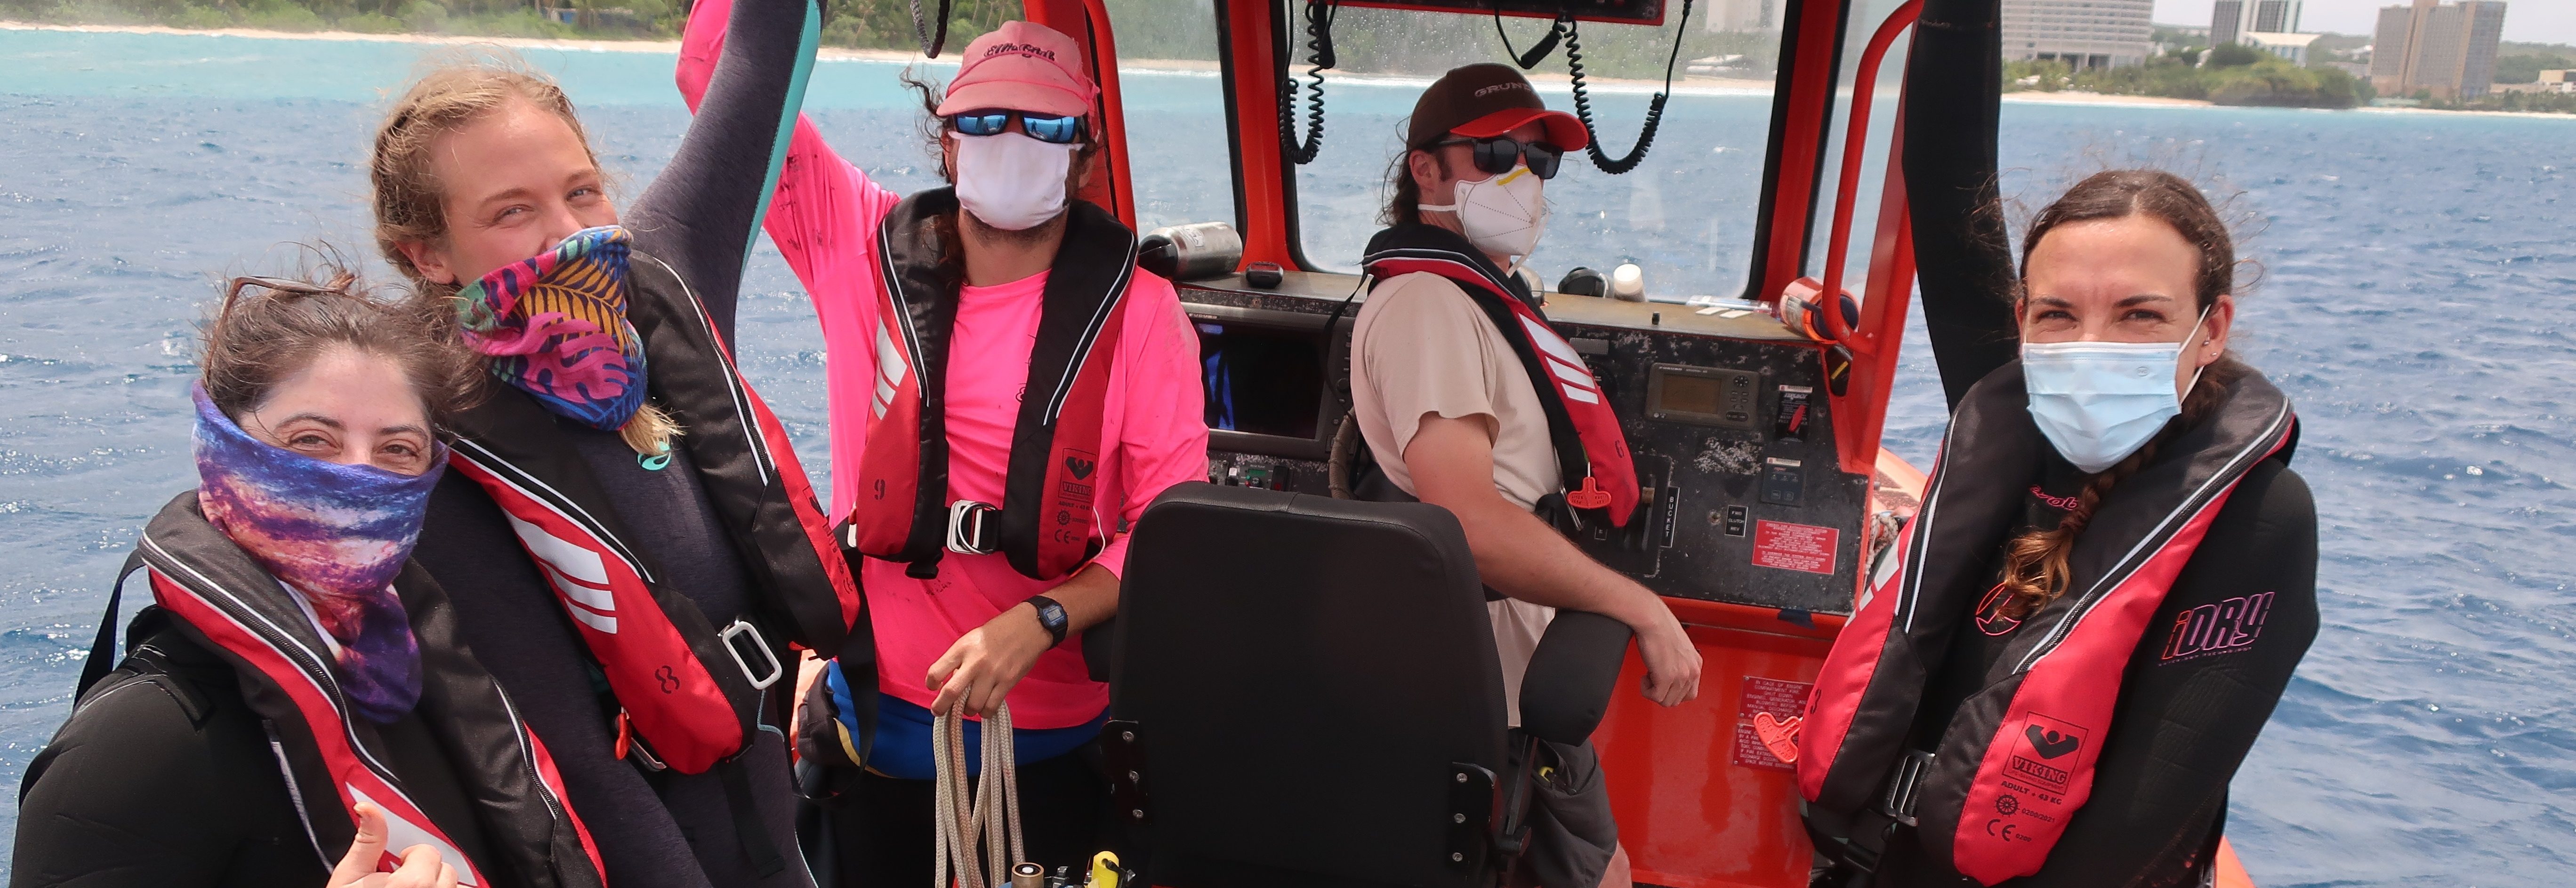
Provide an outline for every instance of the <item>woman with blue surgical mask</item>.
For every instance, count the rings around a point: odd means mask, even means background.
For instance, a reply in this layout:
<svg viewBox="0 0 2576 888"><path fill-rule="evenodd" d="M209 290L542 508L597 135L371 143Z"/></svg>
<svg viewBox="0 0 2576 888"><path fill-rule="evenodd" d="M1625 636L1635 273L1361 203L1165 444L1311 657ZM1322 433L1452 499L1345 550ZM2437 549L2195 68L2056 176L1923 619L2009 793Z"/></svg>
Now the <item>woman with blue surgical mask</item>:
<svg viewBox="0 0 2576 888"><path fill-rule="evenodd" d="M2217 866L2228 785L2317 630L2315 507L2304 482L2288 468L2298 424L2288 398L2227 348L2236 314L2234 246L2222 220L2193 184L2160 170L2120 170L2087 177L2042 212L2025 235L2017 307L2022 359L1989 375L1959 401L1924 505L1900 537L1895 567L1876 578L1825 664L1801 732L1797 768L1830 885L2192 885Z"/></svg>

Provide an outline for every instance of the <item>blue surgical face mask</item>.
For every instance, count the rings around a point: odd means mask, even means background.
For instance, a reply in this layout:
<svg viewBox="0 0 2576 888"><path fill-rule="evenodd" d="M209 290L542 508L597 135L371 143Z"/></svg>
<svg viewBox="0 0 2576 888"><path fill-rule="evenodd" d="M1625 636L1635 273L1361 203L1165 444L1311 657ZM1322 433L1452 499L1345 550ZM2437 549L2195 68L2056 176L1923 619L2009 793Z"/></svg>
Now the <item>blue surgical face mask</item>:
<svg viewBox="0 0 2576 888"><path fill-rule="evenodd" d="M2144 446L2182 409L2173 379L2186 345L2200 330L2199 321L2180 343L2126 343L2087 341L2022 344L2021 356L2030 412L2041 432L2070 464L2087 473L2104 471ZM2191 384L2196 384L2200 372L2195 369Z"/></svg>

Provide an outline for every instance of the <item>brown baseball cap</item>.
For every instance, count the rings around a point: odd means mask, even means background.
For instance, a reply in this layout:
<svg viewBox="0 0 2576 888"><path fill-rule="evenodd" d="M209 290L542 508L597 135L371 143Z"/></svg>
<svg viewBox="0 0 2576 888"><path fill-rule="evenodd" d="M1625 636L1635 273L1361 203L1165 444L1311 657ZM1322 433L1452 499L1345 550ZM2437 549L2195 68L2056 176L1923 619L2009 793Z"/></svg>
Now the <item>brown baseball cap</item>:
<svg viewBox="0 0 2576 888"><path fill-rule="evenodd" d="M1421 150L1452 134L1478 139L1500 136L1531 122L1543 123L1547 142L1567 152L1587 147L1589 139L1579 120L1569 113L1548 109L1524 75L1510 66L1497 63L1480 63L1452 69L1423 92L1412 114L1407 142L1408 149Z"/></svg>

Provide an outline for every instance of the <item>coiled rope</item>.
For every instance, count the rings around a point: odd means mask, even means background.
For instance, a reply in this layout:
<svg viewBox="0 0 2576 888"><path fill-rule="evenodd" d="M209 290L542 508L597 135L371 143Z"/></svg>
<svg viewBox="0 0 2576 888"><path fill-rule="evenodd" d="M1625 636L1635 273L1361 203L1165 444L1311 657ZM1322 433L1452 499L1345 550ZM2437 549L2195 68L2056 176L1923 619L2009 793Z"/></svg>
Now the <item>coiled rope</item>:
<svg viewBox="0 0 2576 888"><path fill-rule="evenodd" d="M966 770L962 698L946 713L937 716L932 727L935 791L935 888L1002 888L1009 885L1009 868L1025 858L1016 779L1011 718L1007 702L984 720L981 738L982 791L977 791Z"/></svg>

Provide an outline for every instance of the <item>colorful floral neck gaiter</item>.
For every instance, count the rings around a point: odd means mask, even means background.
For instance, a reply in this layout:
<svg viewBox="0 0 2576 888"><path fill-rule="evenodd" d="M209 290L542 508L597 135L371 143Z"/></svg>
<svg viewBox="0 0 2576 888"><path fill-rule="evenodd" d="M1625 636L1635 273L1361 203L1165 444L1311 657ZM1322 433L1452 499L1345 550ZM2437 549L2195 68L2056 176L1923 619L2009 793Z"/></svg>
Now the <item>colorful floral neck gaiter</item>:
<svg viewBox="0 0 2576 888"><path fill-rule="evenodd" d="M489 358L490 373L537 398L549 411L603 431L622 427L644 401L646 360L640 337L626 317L631 234L614 225L576 231L547 253L496 270L459 292L459 318L465 342Z"/></svg>

